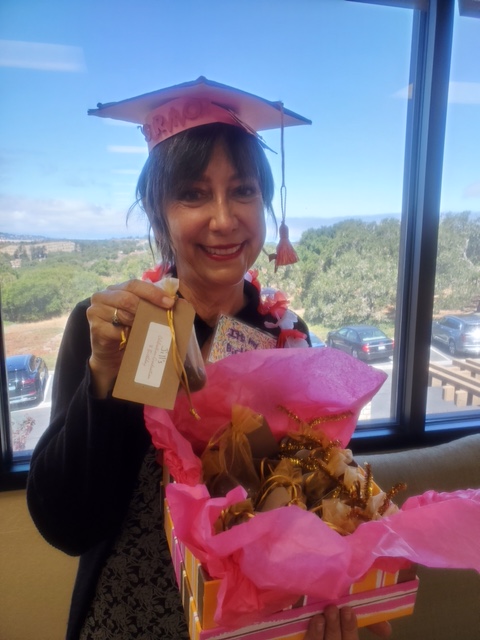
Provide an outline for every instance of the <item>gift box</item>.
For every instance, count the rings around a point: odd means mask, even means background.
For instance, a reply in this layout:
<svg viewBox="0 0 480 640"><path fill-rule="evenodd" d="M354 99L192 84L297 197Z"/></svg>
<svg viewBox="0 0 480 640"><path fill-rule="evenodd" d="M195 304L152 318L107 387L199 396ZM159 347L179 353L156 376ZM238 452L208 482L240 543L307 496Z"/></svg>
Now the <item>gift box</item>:
<svg viewBox="0 0 480 640"><path fill-rule="evenodd" d="M350 535L340 535L313 512L293 506L271 509L218 534L214 526L223 512L246 499L246 491L240 486L219 497L212 497L202 480L201 454L217 432L231 420L233 405L242 405L265 417L277 441L292 429L292 416L303 424L320 429L328 439L345 448L356 425L359 412L383 383L383 374L335 350L289 349L241 354L211 365L206 388L194 395L194 406L201 418L199 422L191 414L188 401L179 395L173 413L146 406L145 422L156 448L161 449L175 481L165 488L169 513L165 519L178 579L182 589L192 638L242 637L271 638L302 637L311 617L329 603L354 606L361 626L411 613L418 584L413 575L404 573L416 563L431 567L480 569L480 491L467 489L443 495L432 491L408 499L399 512L361 524Z"/></svg>
<svg viewBox="0 0 480 640"><path fill-rule="evenodd" d="M220 580L212 580L199 561L189 549L178 540L167 500L164 499L164 515L165 529L190 634L191 640L225 640L247 636L256 640L302 640L311 617L322 611L329 602L306 596L300 597L294 605L287 609L264 617L261 621L236 629L220 627L216 624L214 618L220 584ZM354 608L357 618L359 627L412 614L418 587L418 579L415 575L415 565L394 573L373 569L367 572L363 579L351 585L348 594L335 600L335 604L342 606L348 605Z"/></svg>

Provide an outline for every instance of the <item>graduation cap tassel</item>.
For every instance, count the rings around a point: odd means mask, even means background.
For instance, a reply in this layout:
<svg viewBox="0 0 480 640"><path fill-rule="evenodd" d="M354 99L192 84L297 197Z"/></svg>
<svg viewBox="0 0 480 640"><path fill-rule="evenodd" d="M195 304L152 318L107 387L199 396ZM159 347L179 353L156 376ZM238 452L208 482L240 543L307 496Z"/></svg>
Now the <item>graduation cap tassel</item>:
<svg viewBox="0 0 480 640"><path fill-rule="evenodd" d="M279 230L279 241L277 245L275 257L275 267L274 271L276 272L278 267L293 264L298 261L298 257L289 239L289 232L288 227L285 221L286 217L286 196L287 194L285 182L285 163L284 140L284 118L283 103L280 103L281 119L281 156L282 178L282 183L280 191L282 219Z"/></svg>

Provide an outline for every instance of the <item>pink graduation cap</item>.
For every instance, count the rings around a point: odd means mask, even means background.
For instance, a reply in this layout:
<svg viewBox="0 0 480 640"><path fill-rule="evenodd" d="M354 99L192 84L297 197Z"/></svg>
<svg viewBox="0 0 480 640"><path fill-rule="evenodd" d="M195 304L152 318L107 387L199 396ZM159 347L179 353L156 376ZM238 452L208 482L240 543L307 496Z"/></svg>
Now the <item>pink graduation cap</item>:
<svg viewBox="0 0 480 640"><path fill-rule="evenodd" d="M147 143L149 151L166 139L188 129L207 124L219 122L241 127L264 143L257 132L270 129L281 129L282 143L282 185L281 189L282 219L280 226L280 240L276 254L270 257L275 259L276 268L283 264L290 264L298 260L294 250L288 239L288 229L285 222L285 198L283 133L284 127L307 124L311 124L310 120L285 108L280 101L273 102L229 86L212 81L201 76L196 80L176 85L117 102L99 103L96 109L89 109L87 115L91 115L135 123L139 125Z"/></svg>

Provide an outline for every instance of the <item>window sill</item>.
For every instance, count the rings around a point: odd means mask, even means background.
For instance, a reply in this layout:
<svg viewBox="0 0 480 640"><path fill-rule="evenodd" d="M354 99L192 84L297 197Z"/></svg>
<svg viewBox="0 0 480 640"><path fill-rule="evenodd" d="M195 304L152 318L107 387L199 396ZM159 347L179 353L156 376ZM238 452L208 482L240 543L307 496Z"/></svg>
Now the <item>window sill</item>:
<svg viewBox="0 0 480 640"><path fill-rule="evenodd" d="M26 485L29 468L29 461L24 461L20 462L14 462L0 475L0 491L5 491L22 490L26 488Z"/></svg>

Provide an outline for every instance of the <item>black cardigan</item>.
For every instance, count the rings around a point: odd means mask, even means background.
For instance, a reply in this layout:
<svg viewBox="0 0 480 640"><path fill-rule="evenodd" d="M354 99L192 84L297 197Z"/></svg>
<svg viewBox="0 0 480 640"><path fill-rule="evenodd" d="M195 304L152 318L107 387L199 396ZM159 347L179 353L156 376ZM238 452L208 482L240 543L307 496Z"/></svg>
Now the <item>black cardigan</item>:
<svg viewBox="0 0 480 640"><path fill-rule="evenodd" d="M71 607L68 638L77 638L95 592L96 583L102 567L122 526L142 463L151 444L150 436L144 425L143 406L114 398L96 399L90 393L90 371L87 363L91 352L89 326L85 313L91 301L85 300L77 305L68 320L58 357L53 387L51 422L34 450L27 486L27 498L29 510L38 529L49 543L68 554L81 556ZM265 329L264 320L275 321L272 317L258 313L259 294L253 285L245 281L247 304L236 317L253 326ZM194 323L200 347L211 333L211 329L197 316ZM296 328L308 335L306 324L299 319ZM278 335L279 329L270 329L270 333Z"/></svg>

